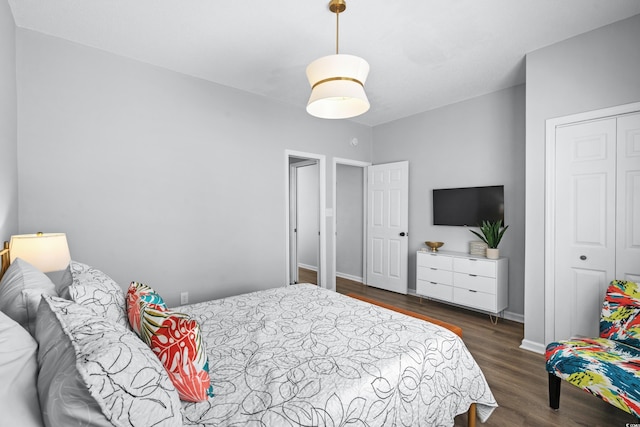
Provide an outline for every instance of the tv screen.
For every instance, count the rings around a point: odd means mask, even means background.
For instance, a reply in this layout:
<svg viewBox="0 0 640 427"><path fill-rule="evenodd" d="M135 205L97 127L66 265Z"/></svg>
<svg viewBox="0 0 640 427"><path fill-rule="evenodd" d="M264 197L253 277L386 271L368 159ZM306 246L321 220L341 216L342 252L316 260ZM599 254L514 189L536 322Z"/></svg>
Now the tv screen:
<svg viewBox="0 0 640 427"><path fill-rule="evenodd" d="M440 189L433 189L433 225L462 226L480 226L484 220L491 221L502 220L504 225L504 185L493 186Z"/></svg>

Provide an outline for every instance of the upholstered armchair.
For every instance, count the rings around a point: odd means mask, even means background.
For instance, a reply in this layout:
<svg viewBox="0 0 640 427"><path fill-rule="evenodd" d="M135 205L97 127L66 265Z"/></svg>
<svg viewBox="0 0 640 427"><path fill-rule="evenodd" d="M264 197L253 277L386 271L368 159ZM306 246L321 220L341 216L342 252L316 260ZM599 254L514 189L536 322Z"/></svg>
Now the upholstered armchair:
<svg viewBox="0 0 640 427"><path fill-rule="evenodd" d="M559 409L559 404L561 380L564 380L600 398L614 406L640 418L640 287L634 282L613 280L607 290L601 314L599 338L583 338L549 343L546 349L546 368L549 374L549 396L550 406L554 409Z"/></svg>

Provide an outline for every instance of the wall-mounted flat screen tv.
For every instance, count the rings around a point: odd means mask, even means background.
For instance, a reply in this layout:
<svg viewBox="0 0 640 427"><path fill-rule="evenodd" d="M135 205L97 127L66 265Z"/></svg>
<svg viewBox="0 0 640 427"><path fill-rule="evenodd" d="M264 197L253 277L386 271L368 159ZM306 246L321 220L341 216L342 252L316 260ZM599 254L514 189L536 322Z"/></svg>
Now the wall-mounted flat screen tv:
<svg viewBox="0 0 640 427"><path fill-rule="evenodd" d="M433 225L461 226L480 226L484 220L491 221L502 220L504 225L504 185L492 186L438 189L433 189Z"/></svg>

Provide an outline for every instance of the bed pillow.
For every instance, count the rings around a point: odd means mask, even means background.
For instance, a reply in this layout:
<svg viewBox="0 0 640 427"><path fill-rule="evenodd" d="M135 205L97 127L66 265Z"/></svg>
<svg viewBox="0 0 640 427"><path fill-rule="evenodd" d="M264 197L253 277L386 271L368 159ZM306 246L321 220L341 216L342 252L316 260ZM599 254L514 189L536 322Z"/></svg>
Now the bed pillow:
<svg viewBox="0 0 640 427"><path fill-rule="evenodd" d="M0 379L0 402L2 402L2 422L9 426L39 427L43 425L40 410L36 385L38 368L36 355L38 346L32 336L16 322L0 311Z"/></svg>
<svg viewBox="0 0 640 427"><path fill-rule="evenodd" d="M34 296L36 303L36 308L39 301L39 295L44 294L56 296L55 286L47 276L39 270L27 262L17 257L11 264L5 273L0 283L0 310L26 329L33 335L35 332L35 321L36 311L29 309L29 297ZM29 293L22 292L29 289Z"/></svg>
<svg viewBox="0 0 640 427"><path fill-rule="evenodd" d="M198 322L185 314L166 310L143 304L141 310L140 337L151 349L163 364L179 394L181 400L192 402L204 401L213 396L213 388L210 382L208 362L206 351Z"/></svg>
<svg viewBox="0 0 640 427"><path fill-rule="evenodd" d="M39 309L36 336L39 342L38 357L40 368L38 379L38 392L45 425L78 426L182 426L181 403L173 385L161 363L143 342L130 331L101 316L96 316L92 310L70 301L55 297L43 296Z"/></svg>
<svg viewBox="0 0 640 427"><path fill-rule="evenodd" d="M70 269L70 264L64 270L45 273L50 280L54 283L57 294L62 298L69 299L68 287L73 283L73 278Z"/></svg>
<svg viewBox="0 0 640 427"><path fill-rule="evenodd" d="M70 268L72 279L72 285L68 287L69 299L93 310L96 314L107 318L117 323L126 328L129 328L129 323L127 317L124 291L119 285L103 272L87 265L75 261L71 261Z"/></svg>
<svg viewBox="0 0 640 427"><path fill-rule="evenodd" d="M144 305L148 305L159 310L167 310L166 304L162 298L154 289L147 285L137 282L131 282L127 292L127 313L130 326L136 333L140 334L141 310Z"/></svg>

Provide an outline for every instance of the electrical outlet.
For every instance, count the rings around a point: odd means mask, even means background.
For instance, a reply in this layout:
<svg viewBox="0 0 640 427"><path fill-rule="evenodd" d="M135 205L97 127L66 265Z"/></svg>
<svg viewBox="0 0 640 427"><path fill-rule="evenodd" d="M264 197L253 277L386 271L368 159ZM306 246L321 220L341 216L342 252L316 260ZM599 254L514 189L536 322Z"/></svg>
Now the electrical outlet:
<svg viewBox="0 0 640 427"><path fill-rule="evenodd" d="M188 292L182 292L180 295L180 301L181 305L183 305L188 304L189 298Z"/></svg>

